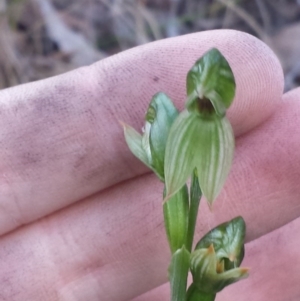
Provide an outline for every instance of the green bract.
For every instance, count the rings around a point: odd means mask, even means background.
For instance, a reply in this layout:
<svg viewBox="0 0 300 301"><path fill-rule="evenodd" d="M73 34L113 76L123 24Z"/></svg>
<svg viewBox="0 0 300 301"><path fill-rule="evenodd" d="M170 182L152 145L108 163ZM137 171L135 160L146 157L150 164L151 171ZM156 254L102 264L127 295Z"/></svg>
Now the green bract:
<svg viewBox="0 0 300 301"><path fill-rule="evenodd" d="M164 180L164 160L166 143L170 128L175 119L178 115L178 112L169 97L163 93L157 93L152 99L147 110L143 136L140 134L129 125L123 124L125 137L127 143L132 153L146 165L153 170L162 181Z"/></svg>
<svg viewBox="0 0 300 301"><path fill-rule="evenodd" d="M208 248L195 250L191 255L191 260L190 264L191 270L193 277L193 282L196 287L201 291L208 293L216 293L220 291L225 287L231 284L247 277L248 275L248 269L244 268L236 268L226 271L224 267L224 262L218 260L213 245Z"/></svg>
<svg viewBox="0 0 300 301"><path fill-rule="evenodd" d="M172 256L171 262L168 270L171 289L171 301L185 301L187 282L187 277L189 269L190 257L190 253L186 250L185 246L183 246L175 252Z"/></svg>
<svg viewBox="0 0 300 301"><path fill-rule="evenodd" d="M196 249L207 248L212 244L213 244L218 260L224 260L225 268L226 270L234 268L239 267L243 259L244 255L244 242L246 230L246 226L244 221L242 217L236 217L230 221L217 226L205 235L196 245Z"/></svg>

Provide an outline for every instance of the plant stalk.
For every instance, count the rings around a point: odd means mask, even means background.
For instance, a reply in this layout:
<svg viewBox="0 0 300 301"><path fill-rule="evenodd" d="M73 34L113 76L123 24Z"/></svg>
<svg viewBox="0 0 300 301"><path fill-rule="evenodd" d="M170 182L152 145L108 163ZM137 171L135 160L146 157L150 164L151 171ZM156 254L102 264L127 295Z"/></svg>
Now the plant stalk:
<svg viewBox="0 0 300 301"><path fill-rule="evenodd" d="M196 224L198 213L198 212L200 201L202 194L199 184L196 168L192 174L191 180L190 195L190 206L189 210L188 227L187 235L186 240L186 246L188 251L191 252L193 243Z"/></svg>

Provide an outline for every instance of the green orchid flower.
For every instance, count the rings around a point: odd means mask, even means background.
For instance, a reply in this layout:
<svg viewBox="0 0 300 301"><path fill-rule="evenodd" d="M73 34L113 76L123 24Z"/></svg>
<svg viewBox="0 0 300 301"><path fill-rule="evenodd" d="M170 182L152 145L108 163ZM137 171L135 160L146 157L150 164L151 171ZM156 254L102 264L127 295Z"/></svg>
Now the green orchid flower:
<svg viewBox="0 0 300 301"><path fill-rule="evenodd" d="M176 193L186 182L196 167L198 173L199 185L210 206L219 194L224 184L229 173L233 158L234 148L234 137L232 128L225 114L233 99L235 90L235 83L232 71L226 60L216 48L208 52L199 60L196 63L187 76L187 90L188 98L185 111L181 112L171 127L166 146L165 159L165 169L166 197L167 199Z"/></svg>

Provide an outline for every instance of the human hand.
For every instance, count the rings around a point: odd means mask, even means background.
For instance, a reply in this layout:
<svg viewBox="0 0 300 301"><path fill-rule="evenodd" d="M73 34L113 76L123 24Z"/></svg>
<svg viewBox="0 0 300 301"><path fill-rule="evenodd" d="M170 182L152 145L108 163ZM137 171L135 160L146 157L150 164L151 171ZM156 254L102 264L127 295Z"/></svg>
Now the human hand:
<svg viewBox="0 0 300 301"><path fill-rule="evenodd" d="M2 236L0 240L0 300L21 301L122 301L128 300L143 301L168 300L168 284L154 289L167 281L166 271L170 256L163 225L161 192L162 186L127 149L118 120L122 120L138 128L144 123L141 119L153 94L159 91L166 92L181 109L185 98L185 75L196 59L211 47L217 47L226 56L236 77L237 93L229 114L237 139L236 155L230 176L211 214L203 201L200 212L197 237L199 238L213 226L240 214L248 223L246 257L243 266L251 267L249 278L226 289L218 295L217 300L228 301L234 297L240 300L272 301L293 300L300 294L298 282L300 264L298 231L300 231L299 207L300 185L300 159L298 152L300 141L297 129L300 125L299 88L282 96L283 82L282 72L278 61L269 49L255 38L240 32L223 30L205 32L157 42L133 49L102 61L89 67L79 69L64 75L2 91L0 95L1 116L0 121L0 168L1 172L0 201L0 229Z"/></svg>

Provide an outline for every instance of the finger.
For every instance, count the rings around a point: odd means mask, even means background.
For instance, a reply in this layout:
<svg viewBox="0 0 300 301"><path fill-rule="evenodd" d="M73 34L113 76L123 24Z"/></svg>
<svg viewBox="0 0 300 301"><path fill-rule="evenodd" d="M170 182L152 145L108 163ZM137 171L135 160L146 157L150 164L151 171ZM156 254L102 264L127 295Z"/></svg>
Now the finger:
<svg viewBox="0 0 300 301"><path fill-rule="evenodd" d="M26 300L41 300L40 295L46 301L56 294L58 300L92 300L115 301L129 300L165 282L167 277L167 268L170 257L163 225L161 199L162 185L151 175L146 175L102 192L86 201L78 203L38 222L4 237L0 245L0 256L5 264L0 271L0 279L7 277L14 289ZM297 99L300 89L286 95L285 100L276 114L266 122L247 135L239 138L233 170L226 184L225 191L215 205L213 213L209 212L205 203L201 205L196 239L200 237L215 225L240 215L245 218L247 225L247 239L252 240L288 223L300 215L299 197L300 193L299 180L300 161L299 152L300 142L294 129L300 127L300 107ZM8 292L7 299L13 300ZM20 272L22 279L17 278Z"/></svg>
<svg viewBox="0 0 300 301"><path fill-rule="evenodd" d="M0 166L1 174L0 195L0 233L5 233L21 225L32 221L119 182L144 173L146 169L135 159L126 147L118 118L141 128L143 116L150 98L155 92L164 91L172 97L178 106L182 108L185 97L185 78L187 72L197 58L211 47L218 47L228 59L236 76L237 88L236 100L229 114L236 134L241 134L256 126L271 115L279 101L283 86L282 71L277 59L268 47L255 38L244 33L228 30L211 31L165 40L139 47L102 61L90 67L79 69L61 76L7 90L1 91L0 146Z"/></svg>
<svg viewBox="0 0 300 301"><path fill-rule="evenodd" d="M166 281L167 256L167 249L165 239L161 240L163 229L151 215L145 216L145 211L150 212L149 208L144 208L143 217L137 215L132 222L138 223L140 230L137 237L136 230L131 234L135 236L135 243L131 240L126 240L129 230L125 221L129 214L131 218L134 213L128 211L123 207L124 212L122 230L120 225L115 228L111 226L102 227L107 220L96 223L97 212L94 217L89 214L92 223L88 224L84 212L91 204L80 206L81 217L78 212L68 213L69 219L62 217L54 222L41 222L35 227L31 227L27 233L19 231L4 238L1 244L0 253L3 262L1 266L0 279L2 296L8 300L17 301L26 299L31 301L44 300L77 301L86 300L95 301L100 299L106 301L127 300ZM276 258L278 267L285 268L284 261L281 265L281 256L269 253L264 244L259 244L258 251L271 258ZM255 270L259 276L265 266L257 260L257 266L246 260L245 264L251 268L251 278ZM276 252L278 246L277 240L272 238L268 244L273 251L283 257L287 255ZM289 272L289 276L298 275L298 264L297 257L293 257L292 265L296 269ZM290 244L283 242L286 251L291 249ZM149 221L156 224L157 227L149 226ZM76 224L72 220L75 214L76 216ZM96 233L101 229L101 235ZM287 241L292 241L288 235ZM247 253L251 253L247 246ZM143 205L137 210L147 206ZM111 239L110 244L106 242ZM260 255L255 252L256 256Z"/></svg>
<svg viewBox="0 0 300 301"><path fill-rule="evenodd" d="M225 301L238 300L242 301L253 300L260 301L271 300L275 301L290 300L298 300L300 292L299 283L300 255L299 257L300 240L296 238L300 228L300 217L298 219L271 233L247 244L246 245L246 254L244 262L242 266L250 267L250 274L249 278L230 286L221 292L217 294L216 301ZM168 282L132 300L133 301L165 301L170 300L170 288Z"/></svg>
<svg viewBox="0 0 300 301"><path fill-rule="evenodd" d="M289 300L297 300L300 294L299 281L300 258L299 254L300 240L296 238L300 228L300 217L289 224L273 232L265 237L262 237L249 245L248 250L249 255L246 257L243 265L251 267L250 277L245 281L240 282L238 286L232 286L225 290L215 301L221 300L228 301L232 300L232 296L241 296L240 300L251 300L264 301L267 299L276 301Z"/></svg>

